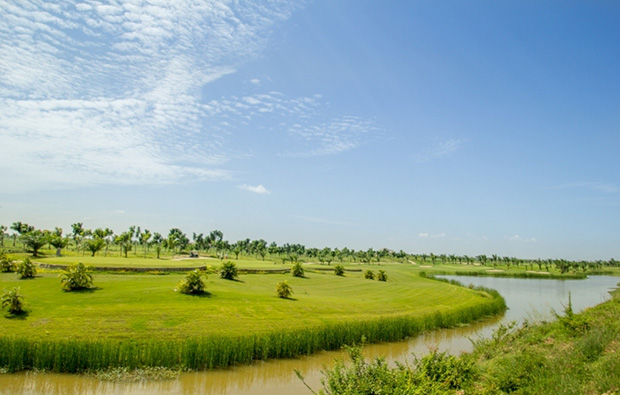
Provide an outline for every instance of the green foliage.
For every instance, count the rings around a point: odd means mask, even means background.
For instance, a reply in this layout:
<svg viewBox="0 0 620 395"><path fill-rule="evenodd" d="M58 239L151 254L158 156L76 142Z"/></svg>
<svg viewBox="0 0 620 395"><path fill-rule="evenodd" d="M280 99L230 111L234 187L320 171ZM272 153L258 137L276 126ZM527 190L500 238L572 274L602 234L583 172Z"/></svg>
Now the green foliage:
<svg viewBox="0 0 620 395"><path fill-rule="evenodd" d="M221 268L220 271L220 277L223 279L232 280L236 278L238 278L238 270L234 262L228 261L224 263L223 263Z"/></svg>
<svg viewBox="0 0 620 395"><path fill-rule="evenodd" d="M23 313L23 296L19 292L20 288L18 287L10 290L9 291L5 290L1 297L0 297L2 308L8 308L9 314L17 315Z"/></svg>
<svg viewBox="0 0 620 395"><path fill-rule="evenodd" d="M293 293L292 287L285 281L284 281L277 283L276 290L277 295L279 298L283 298L287 299L291 297Z"/></svg>
<svg viewBox="0 0 620 395"><path fill-rule="evenodd" d="M15 266L13 262L8 256L3 253L0 253L0 272L12 272L15 270Z"/></svg>
<svg viewBox="0 0 620 395"><path fill-rule="evenodd" d="M85 243L85 248L90 251L93 257L94 257L96 253L103 249L105 245L105 241L103 238L95 237L95 238L87 240Z"/></svg>
<svg viewBox="0 0 620 395"><path fill-rule="evenodd" d="M205 284L203 280L203 274L197 269L188 274L178 285L179 291L186 294L200 294L204 293L205 288Z"/></svg>
<svg viewBox="0 0 620 395"><path fill-rule="evenodd" d="M48 233L40 230L34 230L34 229L26 233L21 234L20 237L21 242L27 247L32 254L36 257L38 254L39 249L43 247L48 241Z"/></svg>
<svg viewBox="0 0 620 395"><path fill-rule="evenodd" d="M379 270L377 275L377 279L380 281L387 281L388 275L387 277L387 273L383 270Z"/></svg>
<svg viewBox="0 0 620 395"><path fill-rule="evenodd" d="M344 276L344 271L345 273L344 266L340 265L335 265L334 268L334 273L339 276Z"/></svg>
<svg viewBox="0 0 620 395"><path fill-rule="evenodd" d="M364 278L367 279L373 280L375 279L375 275L373 271L369 269L364 272Z"/></svg>
<svg viewBox="0 0 620 395"><path fill-rule="evenodd" d="M21 279L25 279L32 278L36 275L37 269L36 271L36 266L31 262L30 258L26 257L23 261L18 264L17 270L16 270L20 278Z"/></svg>
<svg viewBox="0 0 620 395"><path fill-rule="evenodd" d="M302 278L305 277L305 273L303 268L301 262L295 262L292 266L291 271L293 276Z"/></svg>
<svg viewBox="0 0 620 395"><path fill-rule="evenodd" d="M89 274L85 265L81 262L75 265L64 271L60 275L62 288L66 291L72 291L91 288L93 284L93 280L92 275Z"/></svg>
<svg viewBox="0 0 620 395"><path fill-rule="evenodd" d="M317 394L349 395L368 394L444 394L453 393L458 390L473 377L473 363L465 359L447 355L433 350L427 355L420 359L416 358L413 368L403 364L399 364L394 368L389 367L384 358L376 358L370 363L366 363L359 347L346 347L351 363L347 364L342 360L337 360L332 368L324 372L323 388ZM298 377L303 380L301 373L297 372Z"/></svg>

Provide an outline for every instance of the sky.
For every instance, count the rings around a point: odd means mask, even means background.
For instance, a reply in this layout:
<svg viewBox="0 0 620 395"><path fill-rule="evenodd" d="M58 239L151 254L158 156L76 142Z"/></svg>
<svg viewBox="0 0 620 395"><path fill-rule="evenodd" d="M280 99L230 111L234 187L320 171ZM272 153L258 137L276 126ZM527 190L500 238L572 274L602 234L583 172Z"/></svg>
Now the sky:
<svg viewBox="0 0 620 395"><path fill-rule="evenodd" d="M372 1L368 0L266 1L131 0L31 1L0 1L0 225L21 221L45 230L82 221L85 228L109 227L120 234L133 224L164 234L176 226L189 235L219 229L230 242L247 238L318 247L403 250L410 253L517 256L521 258L620 259L620 4L615 1Z"/></svg>

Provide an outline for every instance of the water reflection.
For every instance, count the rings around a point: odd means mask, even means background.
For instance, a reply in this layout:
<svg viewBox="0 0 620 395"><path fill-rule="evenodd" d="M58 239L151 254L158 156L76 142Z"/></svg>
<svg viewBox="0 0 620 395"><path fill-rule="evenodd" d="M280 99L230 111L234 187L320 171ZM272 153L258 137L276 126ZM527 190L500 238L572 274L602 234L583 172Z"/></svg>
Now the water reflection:
<svg viewBox="0 0 620 395"><path fill-rule="evenodd" d="M334 358L341 358L345 356L342 351L316 353L311 356L282 360L260 361L251 365L213 371L185 373L175 380L128 383L103 382L90 377L58 374L40 374L29 372L14 374L0 374L0 394L48 395L97 394L130 394L135 395L165 394L169 395L214 394L228 395L239 394L270 395L275 393L290 394L310 394L303 384L296 376L293 370L299 370L306 378L307 383L316 390L320 387L321 370L333 363ZM574 310L578 311L606 300L609 296L609 290L615 286L620 278L607 276L593 277L586 280L542 280L481 277L451 277L466 284L470 283L496 289L503 295L509 308L505 315L464 327L433 331L402 342L367 345L364 350L366 357L383 356L392 364L396 361L412 361L412 353L423 356L431 346L455 354L472 349L469 338L488 337L499 324L506 322L552 318L551 309L562 312L570 291Z"/></svg>

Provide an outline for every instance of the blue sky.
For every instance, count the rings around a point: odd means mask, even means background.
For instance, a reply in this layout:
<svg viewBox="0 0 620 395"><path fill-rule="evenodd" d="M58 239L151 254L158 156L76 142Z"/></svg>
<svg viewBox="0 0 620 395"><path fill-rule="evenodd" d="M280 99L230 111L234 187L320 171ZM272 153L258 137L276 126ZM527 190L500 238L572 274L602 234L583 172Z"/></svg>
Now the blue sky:
<svg viewBox="0 0 620 395"><path fill-rule="evenodd" d="M229 241L247 238L320 247L387 248L415 253L494 254L529 258L620 259L620 72L620 6L617 2L451 1L384 2L372 1L189 1L89 1L79 2L0 2L0 224L23 221L44 229L83 221L86 228L109 227L120 233L133 224L164 233L177 226L188 234L220 229Z"/></svg>

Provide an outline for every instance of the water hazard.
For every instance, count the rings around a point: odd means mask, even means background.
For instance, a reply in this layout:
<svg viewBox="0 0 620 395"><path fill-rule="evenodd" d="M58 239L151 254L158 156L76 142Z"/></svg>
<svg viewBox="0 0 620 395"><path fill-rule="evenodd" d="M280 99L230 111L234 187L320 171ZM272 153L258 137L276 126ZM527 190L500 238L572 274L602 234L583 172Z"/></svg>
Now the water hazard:
<svg viewBox="0 0 620 395"><path fill-rule="evenodd" d="M45 394L50 395L93 394L168 394L216 394L220 395L245 394L261 395L282 394L311 394L293 371L298 369L306 378L307 383L316 390L320 387L321 370L332 365L334 358L345 357L342 351L318 353L314 355L292 359L255 362L251 365L213 371L186 373L174 380L127 383L107 382L84 376L64 374L40 374L29 372L14 374L0 374L0 394ZM552 309L561 313L571 294L573 309L577 311L600 303L609 298L609 292L620 281L618 277L601 276L591 277L586 280L548 280L444 276L468 284L480 285L498 290L506 300L509 309L504 316L497 317L465 327L434 331L402 342L367 345L363 351L368 357L383 356L390 362L412 360L412 353L423 355L431 346L455 354L472 349L470 338L489 336L500 323L525 320L534 321L552 318Z"/></svg>

